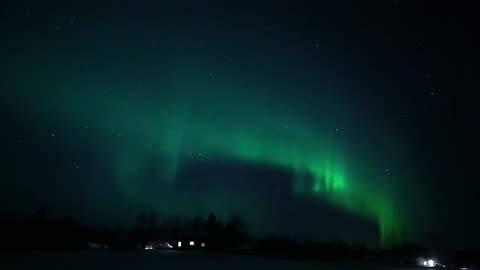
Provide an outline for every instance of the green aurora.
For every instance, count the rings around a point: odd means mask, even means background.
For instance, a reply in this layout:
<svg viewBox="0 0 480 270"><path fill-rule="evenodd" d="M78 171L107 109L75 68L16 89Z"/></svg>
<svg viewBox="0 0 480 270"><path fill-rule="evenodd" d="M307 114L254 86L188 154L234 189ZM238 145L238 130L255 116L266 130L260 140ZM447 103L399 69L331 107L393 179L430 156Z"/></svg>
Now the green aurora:
<svg viewBox="0 0 480 270"><path fill-rule="evenodd" d="M73 60L68 50L53 47L42 53L43 48L30 48L15 56L16 69L11 71L16 90L2 94L2 99L12 106L74 127L76 133L68 137L70 144L92 146L110 167L125 200L148 206L165 213L188 213L187 207L174 203L175 181L179 170L186 161L202 156L211 160L226 158L279 167L294 172L290 191L296 196L323 198L334 206L376 222L380 232L380 244L385 246L400 240L414 228L407 199L402 194L415 195L403 180L410 175L407 149L393 136L374 124L365 125L367 116L338 91L327 77L307 78L291 73L289 64L276 66L272 71L262 71L263 67L275 66L272 56L257 55L265 64L243 61L240 69L226 68L223 60L214 62L205 60L216 53L204 49L183 55L152 52L148 59L153 63L143 72L135 72L135 66L122 48L112 46L112 51L79 49ZM261 216L262 206L237 200L242 194L217 194L216 199L203 198L207 203L197 206L204 210L210 207L227 204L232 208L254 209L256 219ZM137 178L146 159L153 155L159 159L154 196L146 196ZM298 88L311 89L311 93L301 99L294 95ZM140 74L138 81L124 75L129 72ZM109 48L108 44L98 43L91 48ZM261 76L278 78L274 84Z"/></svg>
<svg viewBox="0 0 480 270"><path fill-rule="evenodd" d="M111 144L110 148L113 169L121 190L129 200L149 200L138 193L135 178L147 154L153 152L162 157L163 175L157 179L163 183L163 195L147 203L164 212L172 212L172 198L166 195L175 181L178 168L192 153L206 153L209 157L234 159L267 164L293 170L294 174L291 190L296 196L321 196L334 205L376 221L380 230L381 244L386 245L399 240L408 217L402 213L394 192L368 180L372 177L391 177L375 175L364 169L368 164L360 157L353 156L335 130L327 125L312 122L309 117L295 113L292 104L283 109L259 94L240 90L235 92L215 90L192 91L187 94L184 89L193 89L193 86L174 86L173 95L144 95L140 98L130 97L120 90L121 95L100 91L88 90L88 87L54 84L59 88L36 94L29 92L23 96L21 91L16 92L17 104L26 105L30 109L64 121L89 123L90 127L116 134L122 146ZM199 88L208 89L207 85Z"/></svg>

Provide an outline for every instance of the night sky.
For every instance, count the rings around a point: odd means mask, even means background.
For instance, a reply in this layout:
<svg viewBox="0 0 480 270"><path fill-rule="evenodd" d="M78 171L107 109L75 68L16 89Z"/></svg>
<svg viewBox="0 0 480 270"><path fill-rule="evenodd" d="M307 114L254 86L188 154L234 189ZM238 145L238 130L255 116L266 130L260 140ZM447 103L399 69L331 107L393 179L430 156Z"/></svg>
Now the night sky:
<svg viewBox="0 0 480 270"><path fill-rule="evenodd" d="M461 3L433 1L293 1L289 2L205 1L121 1L8 1L0 7L1 38L0 55L1 171L1 213L29 213L43 207L58 215L70 214L83 222L107 226L130 225L140 211L155 211L160 216L205 216L212 211L224 219L237 212L242 215L251 233L257 235L275 235L324 240L340 239L372 246L406 241L455 247L472 247L479 240L480 214L478 210L478 101L478 47L474 43L474 9Z"/></svg>

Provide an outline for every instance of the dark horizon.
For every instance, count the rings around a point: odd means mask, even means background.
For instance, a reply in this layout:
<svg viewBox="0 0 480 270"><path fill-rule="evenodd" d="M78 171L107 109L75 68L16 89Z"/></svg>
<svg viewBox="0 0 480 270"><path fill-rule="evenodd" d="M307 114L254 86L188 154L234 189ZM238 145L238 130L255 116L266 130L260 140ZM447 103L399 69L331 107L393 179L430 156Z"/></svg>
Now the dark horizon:
<svg viewBox="0 0 480 270"><path fill-rule="evenodd" d="M0 111L3 131L0 135L0 154L2 159L0 216L13 215L26 216L43 207L55 216L70 215L81 223L110 227L130 225L141 211L152 211L159 216L204 217L212 212L224 220L233 214L241 215L250 234L257 236L284 236L295 239L328 241L341 240L370 247L386 247L405 242L451 249L479 249L480 212L476 211L478 187L477 161L480 115L476 108L478 83L476 79L478 48L475 42L474 8L465 3L418 1L279 1L273 2L217 1L174 3L167 1L45 1L6 1L0 12L3 45L0 49L2 80L0 91Z"/></svg>

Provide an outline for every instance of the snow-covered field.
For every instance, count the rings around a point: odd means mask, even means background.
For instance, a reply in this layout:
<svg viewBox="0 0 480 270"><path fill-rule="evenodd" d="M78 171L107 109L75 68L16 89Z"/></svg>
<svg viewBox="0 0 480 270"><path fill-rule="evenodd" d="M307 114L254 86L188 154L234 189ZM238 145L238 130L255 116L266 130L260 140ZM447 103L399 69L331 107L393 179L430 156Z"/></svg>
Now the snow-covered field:
<svg viewBox="0 0 480 270"><path fill-rule="evenodd" d="M225 269L229 270L240 269L245 269L249 270L260 269L264 270L271 269L313 269L317 270L342 269L391 269L406 270L406 268L393 268L386 266L358 263L335 263L303 262L251 256L242 256L212 253L199 253L150 250L152 251L94 251L72 252L37 252L15 253L4 253L0 262L0 269L83 269L112 269L116 270L131 269L206 269Z"/></svg>

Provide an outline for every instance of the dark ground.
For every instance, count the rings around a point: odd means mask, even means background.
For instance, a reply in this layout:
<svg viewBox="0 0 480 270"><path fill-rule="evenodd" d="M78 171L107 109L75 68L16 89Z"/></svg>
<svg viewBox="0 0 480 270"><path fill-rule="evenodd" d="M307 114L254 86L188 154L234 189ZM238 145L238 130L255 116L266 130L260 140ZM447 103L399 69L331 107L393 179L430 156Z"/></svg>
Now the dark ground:
<svg viewBox="0 0 480 270"><path fill-rule="evenodd" d="M247 269L251 270L256 269L314 269L318 270L337 269L394 269L403 270L416 268L408 268L394 267L382 264L377 265L369 263L344 262L338 263L305 262L288 260L274 259L261 257L233 255L217 253L205 253L170 251L157 251L87 251L65 252L36 252L4 253L0 262L0 269L114 269L118 270L125 269Z"/></svg>

